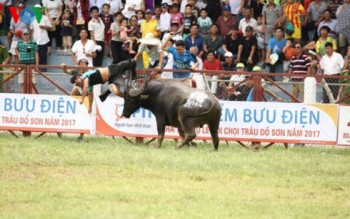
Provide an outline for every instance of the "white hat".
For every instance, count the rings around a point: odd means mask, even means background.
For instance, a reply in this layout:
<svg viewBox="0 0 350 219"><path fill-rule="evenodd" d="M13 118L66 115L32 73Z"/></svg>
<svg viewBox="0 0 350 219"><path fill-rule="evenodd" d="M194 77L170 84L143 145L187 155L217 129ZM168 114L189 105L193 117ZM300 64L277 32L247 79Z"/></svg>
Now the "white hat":
<svg viewBox="0 0 350 219"><path fill-rule="evenodd" d="M226 57L233 57L233 54L231 52L227 52L223 55Z"/></svg>
<svg viewBox="0 0 350 219"><path fill-rule="evenodd" d="M156 38L153 37L155 36L151 33L147 33L145 36L145 38L140 40L141 43L148 45L156 45L160 44L160 40Z"/></svg>
<svg viewBox="0 0 350 219"><path fill-rule="evenodd" d="M43 7L39 4L35 4L34 7L35 8L41 8Z"/></svg>

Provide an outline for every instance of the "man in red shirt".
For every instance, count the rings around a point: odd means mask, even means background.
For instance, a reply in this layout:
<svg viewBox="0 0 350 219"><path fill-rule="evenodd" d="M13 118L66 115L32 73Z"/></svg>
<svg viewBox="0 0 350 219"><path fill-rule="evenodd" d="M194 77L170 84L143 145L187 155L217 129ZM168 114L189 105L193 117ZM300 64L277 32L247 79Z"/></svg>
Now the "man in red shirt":
<svg viewBox="0 0 350 219"><path fill-rule="evenodd" d="M226 37L226 36L229 32L234 26L237 26L237 21L236 17L231 15L231 8L229 5L225 5L223 8L223 15L220 16L217 21L217 24L219 28L221 36L224 38Z"/></svg>
<svg viewBox="0 0 350 219"><path fill-rule="evenodd" d="M221 70L222 68L220 60L216 58L216 56L215 51L212 51L212 50L207 53L207 57L205 61L203 63L203 70ZM210 79L211 83L210 89L211 87L211 92L215 94L217 93L218 83L218 78L217 74L211 73L208 74L211 75L212 75L211 80Z"/></svg>

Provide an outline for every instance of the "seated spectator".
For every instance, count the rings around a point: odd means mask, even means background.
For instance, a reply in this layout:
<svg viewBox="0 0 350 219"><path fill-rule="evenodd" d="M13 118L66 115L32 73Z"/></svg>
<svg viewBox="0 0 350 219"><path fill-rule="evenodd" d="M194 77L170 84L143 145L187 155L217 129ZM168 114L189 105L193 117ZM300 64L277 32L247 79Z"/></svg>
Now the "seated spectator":
<svg viewBox="0 0 350 219"><path fill-rule="evenodd" d="M215 51L209 51L206 59L203 63L203 70L213 70L215 71L220 70L222 69L220 60L216 57ZM212 73L208 72L211 77L211 87L210 85L211 91L212 93L217 94L218 82L218 77L217 73Z"/></svg>
<svg viewBox="0 0 350 219"><path fill-rule="evenodd" d="M258 61L259 60L257 48L257 41L255 37L253 35L253 29L251 26L247 26L245 30L245 36L243 37L242 44L242 48L238 53L237 58L237 62L241 62L245 64L247 71L251 71L253 67Z"/></svg>
<svg viewBox="0 0 350 219"><path fill-rule="evenodd" d="M330 10L326 9L323 15L323 19L320 23L318 27L317 32L318 36L320 36L320 31L321 27L325 26L329 27L330 33L329 31L329 36L333 38L333 39L337 39L336 32L336 27L337 21L336 19L332 19L331 16Z"/></svg>
<svg viewBox="0 0 350 219"><path fill-rule="evenodd" d="M233 55L234 62L237 62L237 58L238 52L242 50L243 44L242 46L243 39L241 35L240 36L238 28L239 27L235 26L230 30L230 34L227 35L223 41L222 50L221 49L218 51L222 53L220 54L224 54L227 52L231 52ZM223 49L223 53L222 51Z"/></svg>
<svg viewBox="0 0 350 219"><path fill-rule="evenodd" d="M223 39L222 38L220 34L219 36L219 30L217 25L216 24L212 24L210 27L209 34L204 38L203 47L203 51L205 54L209 52L210 50L214 51L218 51L221 47L223 43Z"/></svg>
<svg viewBox="0 0 350 219"><path fill-rule="evenodd" d="M199 34L199 27L197 24L193 24L191 27L190 31L190 35L186 38L185 39L185 49L188 51L193 46L197 47L199 51L199 56L201 57L203 53L203 39Z"/></svg>

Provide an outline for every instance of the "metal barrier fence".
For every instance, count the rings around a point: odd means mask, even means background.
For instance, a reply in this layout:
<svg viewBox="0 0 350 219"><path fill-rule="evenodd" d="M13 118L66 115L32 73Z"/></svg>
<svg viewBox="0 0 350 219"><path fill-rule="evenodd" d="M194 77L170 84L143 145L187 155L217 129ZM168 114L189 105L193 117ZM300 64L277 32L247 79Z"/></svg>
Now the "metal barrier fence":
<svg viewBox="0 0 350 219"><path fill-rule="evenodd" d="M305 102L316 103L349 103L350 97L350 76L345 76L311 75L281 74L275 73L253 72L211 71L198 70L191 76L193 82L189 85L202 89L208 88L216 95L218 99L237 101L268 101L291 102L304 102L305 95ZM0 65L0 92L9 93L28 93L62 95L69 95L73 86L70 82L70 75L64 73L60 66L11 65ZM163 78L172 78L173 69L164 69L160 77ZM139 69L138 74L147 78L152 71L152 69ZM75 66L67 66L67 69L82 69ZM176 70L176 72L188 72L188 70ZM274 78L284 78L280 81L275 81ZM48 70L45 72L40 72L44 68Z"/></svg>
<svg viewBox="0 0 350 219"><path fill-rule="evenodd" d="M209 89L216 95L218 99L234 101L262 101L295 102L322 103L327 101L331 103L349 103L350 97L350 76L306 75L302 76L293 74L284 74L257 72L210 71L199 70L194 73L186 83L198 89ZM5 93L43 94L58 95L69 95L73 86L70 82L70 75L64 73L60 66L9 65L0 65L0 89ZM138 69L139 83L151 75L152 69ZM162 78L172 78L173 69L166 69L158 76ZM108 89L105 84L101 89L93 89L96 96L100 94L101 90ZM71 66L67 66L67 69L80 69L79 67ZM282 77L283 81L275 81L276 77ZM175 72L188 72L189 70L182 69ZM31 134L25 131L24 136L28 136ZM45 72L40 72L44 68L48 70ZM338 95L341 90L341 95Z"/></svg>

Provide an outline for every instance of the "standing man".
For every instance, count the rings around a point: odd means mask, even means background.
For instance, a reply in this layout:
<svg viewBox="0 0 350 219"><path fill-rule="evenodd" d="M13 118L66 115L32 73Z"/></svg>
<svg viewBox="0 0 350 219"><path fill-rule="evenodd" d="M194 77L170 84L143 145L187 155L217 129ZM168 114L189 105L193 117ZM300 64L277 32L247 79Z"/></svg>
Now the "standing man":
<svg viewBox="0 0 350 219"><path fill-rule="evenodd" d="M328 41L325 45L325 49L326 53L321 59L319 68L320 67L324 75L341 75L342 69L344 66L344 60L342 56L338 53L333 51L333 44L329 42ZM336 99L338 95L339 86L337 85L328 85L330 90L331 90L331 95L333 95L333 99ZM327 93L325 89L323 89L323 103L328 103L331 101L330 100ZM335 84L339 83L339 79L333 78L325 78L326 84L327 86L327 83L335 83Z"/></svg>
<svg viewBox="0 0 350 219"><path fill-rule="evenodd" d="M301 43L297 42L295 45L295 55L292 57L290 66L289 73L293 74L304 75L310 75L310 67L311 61L309 56L303 53L302 47ZM293 75L291 79L292 85L292 95L297 98L300 94L301 98L302 102L303 102L304 96L304 83L305 77L294 76Z"/></svg>
<svg viewBox="0 0 350 219"><path fill-rule="evenodd" d="M170 47L168 46L168 42L172 36L174 34L170 34L166 39L163 44L162 47L163 51L166 51L172 54L173 56L174 61L173 66L174 69L180 69L191 68L191 70L195 70L199 64L195 58L195 57L185 50L185 44L183 40L176 41L175 45L176 47L177 48ZM173 72L173 78L185 78L189 77L191 73L189 72L183 73L185 72ZM191 67L191 62L196 63L192 66Z"/></svg>
<svg viewBox="0 0 350 219"><path fill-rule="evenodd" d="M48 44L50 40L49 38L48 31L52 26L50 21L48 17L46 15L42 15L41 21L39 23L36 18L31 24L30 28L32 32L33 40L37 43L38 47L39 59L39 64L42 65L46 65L47 63ZM42 9L41 5L37 4L33 7L38 8L38 9L40 13L42 13ZM46 69L42 69L42 71L46 72Z"/></svg>
<svg viewBox="0 0 350 219"><path fill-rule="evenodd" d="M96 47L95 43L91 40L86 37L88 37L88 33L86 29L81 29L80 33L79 34L80 40L78 40L73 44L72 51L72 59L76 65L80 64L77 62L82 59L84 59L88 61L88 66L91 67L93 66L93 58L97 57L96 56L96 51L95 53Z"/></svg>
<svg viewBox="0 0 350 219"><path fill-rule="evenodd" d="M15 51L19 59L19 63L21 64L25 64L29 65L32 64L39 65L39 61L38 46L36 42L30 40L30 35L28 30L24 30L22 34L22 39L24 40L19 41ZM25 94L25 90L23 85L24 81L24 77L23 73L21 73L18 78L18 82L22 85L22 90ZM32 75L32 81L34 85L36 81L34 75Z"/></svg>
<svg viewBox="0 0 350 219"><path fill-rule="evenodd" d="M93 40L97 45L101 46L101 51L100 49L96 51L96 56L93 60L93 65L98 67L102 66L103 60L104 51L104 47L105 31L104 32L105 26L102 20L99 16L99 10L97 6L93 6L90 10L92 17L88 24L88 29L90 32L92 42Z"/></svg>
<svg viewBox="0 0 350 219"><path fill-rule="evenodd" d="M242 45L243 37L239 35L239 30L237 26L234 26L231 30L229 35L226 36L223 43L222 48L224 54L228 52L232 52L234 61L236 64L238 52L241 50L242 50ZM220 48L219 53L221 50Z"/></svg>
<svg viewBox="0 0 350 219"><path fill-rule="evenodd" d="M268 43L267 48L266 57L266 61L264 61L268 64L271 64L270 69L270 73L283 73L283 65L284 57L283 48L284 48L286 44L286 40L283 36L283 28L278 26L275 30L275 37L271 38ZM273 63L272 64L270 57L271 54L277 54L278 56L278 60L274 60L277 62ZM283 77L275 77L273 78L277 81L281 81Z"/></svg>
<svg viewBox="0 0 350 219"><path fill-rule="evenodd" d="M275 0L268 0L268 4L267 4L263 6L262 15L262 22L263 28L265 31L265 44L268 44L269 40L272 38L276 27L281 25L282 10L280 6L275 4L274 1Z"/></svg>

